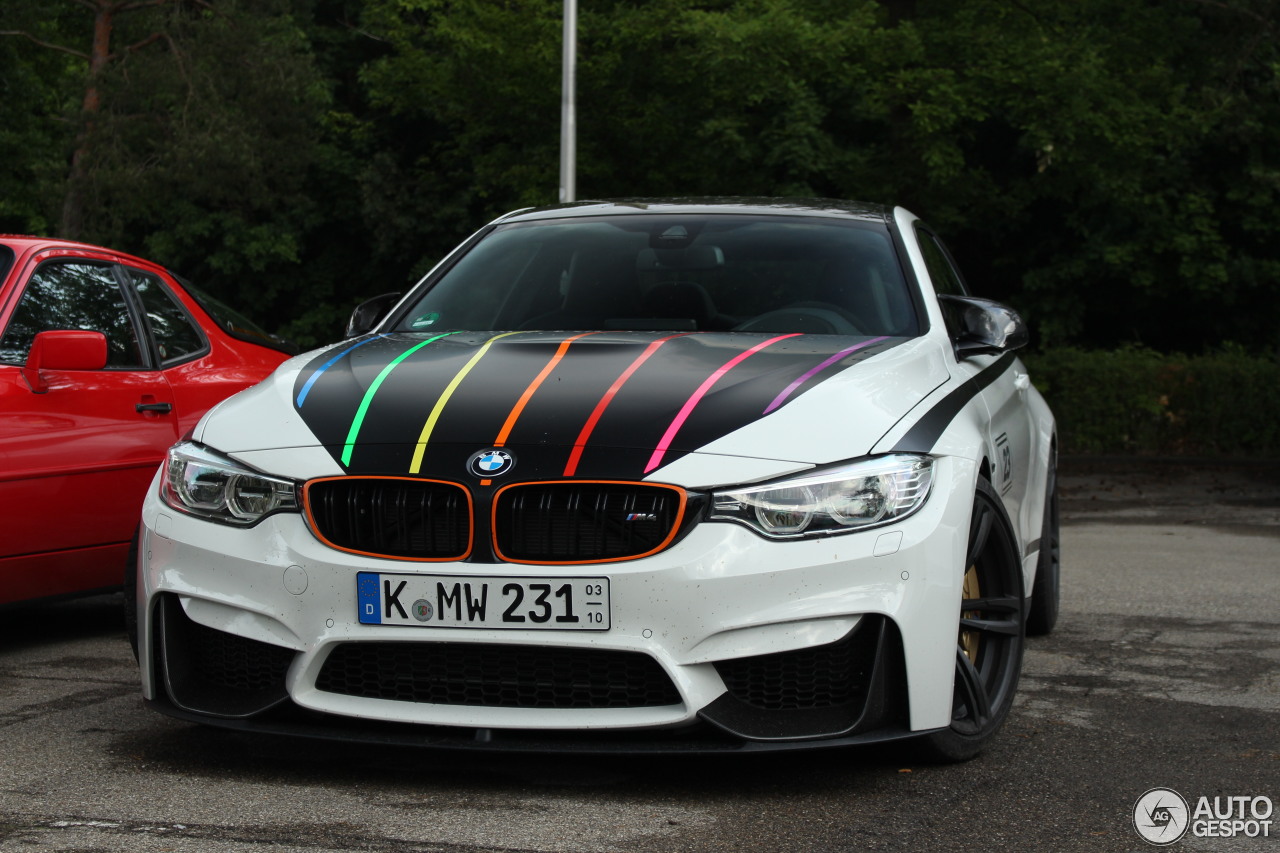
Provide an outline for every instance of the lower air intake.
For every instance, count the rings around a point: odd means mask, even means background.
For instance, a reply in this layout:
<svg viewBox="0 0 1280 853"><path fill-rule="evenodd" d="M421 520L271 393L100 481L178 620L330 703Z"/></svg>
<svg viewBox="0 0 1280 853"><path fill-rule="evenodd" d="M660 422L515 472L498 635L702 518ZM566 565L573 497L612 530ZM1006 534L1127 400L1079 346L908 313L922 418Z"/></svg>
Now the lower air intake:
<svg viewBox="0 0 1280 853"><path fill-rule="evenodd" d="M318 690L345 695L406 702L489 707L549 709L597 709L647 707L679 704L682 699L668 676L654 659L643 653L593 649L573 649L491 644L370 642L339 644L329 655L315 684Z"/></svg>
<svg viewBox="0 0 1280 853"><path fill-rule="evenodd" d="M296 653L292 650L215 629L193 621L185 613L176 595L164 594L159 602L157 644L165 688L172 700L181 708L222 717L243 717L258 713L286 700L285 678Z"/></svg>

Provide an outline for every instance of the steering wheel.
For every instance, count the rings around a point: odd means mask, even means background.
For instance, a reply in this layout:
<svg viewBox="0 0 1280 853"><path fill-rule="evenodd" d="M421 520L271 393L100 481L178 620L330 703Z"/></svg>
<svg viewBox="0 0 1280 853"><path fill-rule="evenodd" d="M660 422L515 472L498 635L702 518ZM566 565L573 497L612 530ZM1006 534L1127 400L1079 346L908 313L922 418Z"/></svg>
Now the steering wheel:
<svg viewBox="0 0 1280 853"><path fill-rule="evenodd" d="M734 327L733 331L756 332L795 332L811 334L855 335L863 334L845 311L833 304L813 301L796 303L758 315Z"/></svg>

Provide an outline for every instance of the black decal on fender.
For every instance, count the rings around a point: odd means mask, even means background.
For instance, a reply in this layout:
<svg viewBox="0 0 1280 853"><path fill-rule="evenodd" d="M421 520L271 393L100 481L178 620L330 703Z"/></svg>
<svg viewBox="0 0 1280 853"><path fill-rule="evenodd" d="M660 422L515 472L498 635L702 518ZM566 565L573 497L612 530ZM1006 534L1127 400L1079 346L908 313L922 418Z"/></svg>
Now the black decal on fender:
<svg viewBox="0 0 1280 853"><path fill-rule="evenodd" d="M931 450L945 430L963 408L984 389L996 381L1013 363L1016 356L1012 353L1006 353L978 374L970 378L959 387L950 393L920 418L895 446L892 452L907 453L925 453Z"/></svg>

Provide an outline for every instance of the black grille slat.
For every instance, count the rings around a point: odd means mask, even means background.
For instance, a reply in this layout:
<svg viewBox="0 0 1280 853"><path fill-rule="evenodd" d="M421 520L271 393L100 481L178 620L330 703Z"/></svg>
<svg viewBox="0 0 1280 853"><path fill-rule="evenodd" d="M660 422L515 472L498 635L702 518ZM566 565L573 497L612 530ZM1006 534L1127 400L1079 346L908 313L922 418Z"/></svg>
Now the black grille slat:
<svg viewBox="0 0 1280 853"><path fill-rule="evenodd" d="M654 659L644 653L608 650L459 643L393 643L374 642L340 644L328 656L316 681L316 689L339 694L396 701L467 706L552 709L587 709L649 707L679 704L681 699L673 683Z"/></svg>
<svg viewBox="0 0 1280 853"><path fill-rule="evenodd" d="M655 551L667 540L680 520L681 494L672 488L629 483L615 484L565 482L520 484L503 491L499 496L495 515L498 552L505 558L520 561L555 562L582 562L636 557Z"/></svg>
<svg viewBox="0 0 1280 853"><path fill-rule="evenodd" d="M461 559L469 550L471 538L470 502L463 488L453 484L395 478L342 478L308 483L306 497L309 513L318 532L327 542L342 549L410 559Z"/></svg>
<svg viewBox="0 0 1280 853"><path fill-rule="evenodd" d="M683 520L686 495L680 488L652 484L559 481L512 484L496 493L494 513L494 549L499 560L538 563L584 563L629 559L653 553L669 543ZM395 477L344 477L311 481L305 488L305 501L312 527L321 539L338 549L402 559L461 560L470 554L474 523L469 492L460 484Z"/></svg>

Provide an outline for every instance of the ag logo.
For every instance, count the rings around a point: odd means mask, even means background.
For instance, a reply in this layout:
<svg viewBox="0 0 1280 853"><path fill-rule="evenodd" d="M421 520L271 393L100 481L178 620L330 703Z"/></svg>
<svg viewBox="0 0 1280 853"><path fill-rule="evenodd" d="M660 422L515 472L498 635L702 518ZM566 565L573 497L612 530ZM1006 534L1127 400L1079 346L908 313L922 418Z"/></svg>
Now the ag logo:
<svg viewBox="0 0 1280 853"><path fill-rule="evenodd" d="M1163 846L1177 842L1187 831L1191 819L1186 800L1174 790L1165 788L1153 788L1142 795L1135 804L1133 818L1134 827L1143 839L1154 845Z"/></svg>
<svg viewBox="0 0 1280 853"><path fill-rule="evenodd" d="M489 478L499 476L507 473L514 467L515 459L510 453L497 449L490 449L473 454L468 461L468 470L473 474L482 478Z"/></svg>

